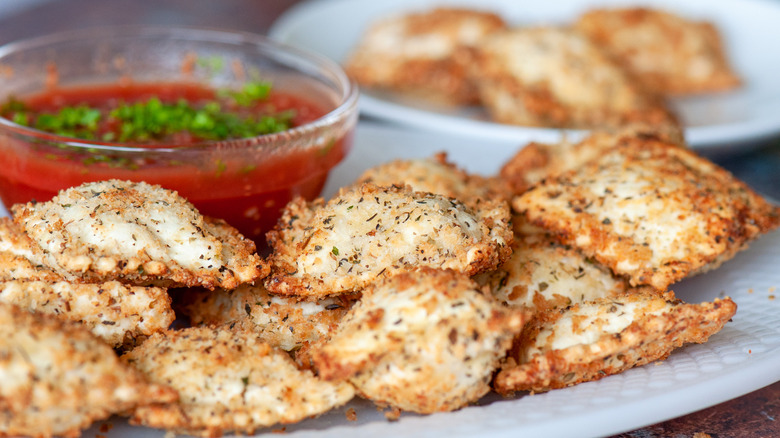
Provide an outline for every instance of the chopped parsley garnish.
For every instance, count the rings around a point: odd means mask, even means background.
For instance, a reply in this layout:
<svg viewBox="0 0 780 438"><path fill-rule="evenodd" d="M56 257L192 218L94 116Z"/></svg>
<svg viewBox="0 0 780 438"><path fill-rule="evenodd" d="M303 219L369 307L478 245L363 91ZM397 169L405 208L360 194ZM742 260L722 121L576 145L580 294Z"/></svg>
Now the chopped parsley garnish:
<svg viewBox="0 0 780 438"><path fill-rule="evenodd" d="M134 143L157 143L169 141L181 133L189 134L191 141L213 141L246 138L284 131L291 127L295 111L276 112L261 105L270 96L271 84L265 81L247 82L240 90L220 90L217 94L217 99L194 104L183 99L173 103L164 102L155 97L133 103L121 103L109 112L85 105L65 107L54 113L35 113L21 101L11 98L0 109L0 114L18 124L63 136L91 140ZM253 105L260 105L255 111Z"/></svg>

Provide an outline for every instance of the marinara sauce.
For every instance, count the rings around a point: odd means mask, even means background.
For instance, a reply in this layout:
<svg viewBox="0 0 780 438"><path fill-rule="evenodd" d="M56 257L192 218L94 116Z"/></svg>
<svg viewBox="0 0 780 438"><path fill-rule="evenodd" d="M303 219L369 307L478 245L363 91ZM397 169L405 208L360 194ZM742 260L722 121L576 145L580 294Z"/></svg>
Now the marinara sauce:
<svg viewBox="0 0 780 438"><path fill-rule="evenodd" d="M191 202L205 215L223 219L254 240L260 248L265 246L264 234L275 224L283 207L296 196L312 199L320 194L330 169L343 159L352 145L352 130L338 138L326 138L312 145L275 147L262 145L262 138L225 140L204 145L201 140L186 133L178 133L170 142L142 144L121 144L106 142L108 146L121 146L107 150L68 146L59 136L38 133L32 141L30 136L9 134L0 136L0 195L6 206L31 201L48 201L60 190L87 182L114 179L144 181L177 191ZM198 84L178 83L129 83L49 90L22 100L32 112L52 112L64 107L87 104L108 111L119 102L131 103L155 97L164 103L183 100L194 103L215 98L215 90ZM301 96L273 90L261 104L279 111L293 110L292 127L299 126L323 116L327 112L322 106Z"/></svg>

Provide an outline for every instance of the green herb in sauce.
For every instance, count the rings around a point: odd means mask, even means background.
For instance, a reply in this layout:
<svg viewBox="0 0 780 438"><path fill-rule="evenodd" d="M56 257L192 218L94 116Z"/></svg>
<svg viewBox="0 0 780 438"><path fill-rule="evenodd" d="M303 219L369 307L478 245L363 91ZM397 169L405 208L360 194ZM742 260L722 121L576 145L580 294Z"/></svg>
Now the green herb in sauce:
<svg viewBox="0 0 780 438"><path fill-rule="evenodd" d="M113 142L144 143L164 142L179 133L186 133L199 140L219 140L248 138L282 131L290 129L295 112L291 110L268 114L259 114L247 108L267 100L271 91L271 83L264 81L247 82L240 90L220 90L217 94L218 99L195 105L183 99L173 103L166 103L155 97L135 103L121 103L114 109L108 112L85 105L64 107L55 113L35 113L21 101L12 98L0 107L0 114L18 124L62 136L91 140L99 140Z"/></svg>

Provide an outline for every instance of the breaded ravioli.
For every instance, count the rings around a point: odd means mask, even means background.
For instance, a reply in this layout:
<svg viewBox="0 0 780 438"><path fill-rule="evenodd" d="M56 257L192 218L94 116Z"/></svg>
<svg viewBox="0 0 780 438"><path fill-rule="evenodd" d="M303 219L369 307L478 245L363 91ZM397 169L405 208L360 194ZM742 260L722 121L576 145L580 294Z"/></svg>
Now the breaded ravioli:
<svg viewBox="0 0 780 438"><path fill-rule="evenodd" d="M50 201L13 206L14 219L34 242L34 251L49 266L62 275L93 281L118 279L140 285L195 286L233 288L240 284L257 280L267 274L267 268L256 253L254 244L222 221L206 219L187 201L174 192L154 185L115 180L85 184L62 191Z"/></svg>
<svg viewBox="0 0 780 438"><path fill-rule="evenodd" d="M471 104L477 101L476 91L467 78L467 67L470 60L470 49L487 35L505 27L503 20L496 14L468 9L438 8L433 10L383 18L370 26L345 63L345 71L363 87L405 93L449 104Z"/></svg>
<svg viewBox="0 0 780 438"><path fill-rule="evenodd" d="M277 347L287 351L295 350L307 343L315 342L324 337L335 328L355 301L346 296L331 297L313 302L300 300L295 297L273 295L260 285L244 285L232 290L217 289L213 291L203 290L187 290L182 298L188 302L183 307L183 314L188 317L192 325L220 325L231 322L244 321L251 322L258 337L273 347Z"/></svg>
<svg viewBox="0 0 780 438"><path fill-rule="evenodd" d="M681 127L675 124L671 125L657 126L633 125L612 131L600 131L594 132L579 142L571 142L565 139L558 144L545 144L534 142L530 143L522 148L501 167L500 178L504 180L515 194L520 194L545 178L556 176L567 171L578 167L590 160L596 158L617 145L629 142L641 142L651 140L662 140L685 146Z"/></svg>
<svg viewBox="0 0 780 438"><path fill-rule="evenodd" d="M494 383L496 390L502 393L517 391L545 391L594 380L667 357L675 349L687 343L702 343L722 328L736 312L736 305L729 297L699 304L687 304L675 299L672 292L661 294L645 287L620 297L602 299L576 305L566 309L550 311L538 316L527 325Z"/></svg>
<svg viewBox="0 0 780 438"><path fill-rule="evenodd" d="M729 65L718 30L712 23L692 21L669 12L640 7L599 9L592 10L579 17L575 26L617 60L626 69L649 88L665 94L680 95L728 90L739 86L741 81L738 75Z"/></svg>
<svg viewBox="0 0 780 438"><path fill-rule="evenodd" d="M613 297L622 294L628 287L628 280L615 276L610 270L595 263L570 247L560 244L547 234L537 230L520 233L516 232L512 256L495 270L478 275L474 279L480 284L486 286L497 300L509 306L526 308L531 314L555 308L563 308L578 303L604 297Z"/></svg>
<svg viewBox="0 0 780 438"><path fill-rule="evenodd" d="M371 183L378 186L407 185L415 191L430 192L457 199L469 204L476 198L491 199L509 199L510 195L508 189L501 180L470 174L448 161L446 153L442 152L428 158L389 161L388 162L366 170L352 185L359 186L365 183Z"/></svg>
<svg viewBox="0 0 780 438"><path fill-rule="evenodd" d="M379 278L416 266L451 269L471 275L495 268L510 255L512 236L509 210L503 200L482 200L473 208L453 199L425 192L416 192L400 187L380 187L365 183L361 188L343 192L326 203L321 200L309 203L299 199L288 204L278 224L267 236L273 251L269 258L271 273L264 285L273 293L313 297L321 297L360 290Z"/></svg>
<svg viewBox="0 0 780 438"><path fill-rule="evenodd" d="M140 407L133 412L131 423L144 425L204 437L216 437L228 432L251 434L257 429L280 423L293 423L346 403L354 396L354 388L346 383L333 383L320 380L309 371L299 371L287 353L273 348L260 340L251 327L238 324L232 327L224 326L217 328L192 328L155 334L140 346L122 357L123 361L137 368L153 382L170 386L180 392L179 402Z"/></svg>
<svg viewBox="0 0 780 438"><path fill-rule="evenodd" d="M136 339L145 337L168 328L175 318L171 305L171 300L164 288L127 286L115 281L96 284L72 284L67 282L27 281L14 281L0 282L0 302L4 302L14 304L26 310L50 314L59 318L81 323L95 335L114 347L134 344Z"/></svg>
<svg viewBox="0 0 780 438"><path fill-rule="evenodd" d="M366 290L362 298L349 312L330 340L311 354L321 377L331 380L349 379L363 396L380 405L418 413L429 413L454 410L476 400L489 391L489 382L500 359L504 357L514 335L520 332L525 318L524 312L504 307L478 292L476 283L460 273L424 268L407 271L381 281Z"/></svg>
<svg viewBox="0 0 780 438"><path fill-rule="evenodd" d="M583 35L569 28L557 27L527 27L496 33L484 39L477 48L476 62L471 65L482 103L495 121L503 123L530 126L591 129L596 128L613 128L631 122L654 124L668 123L675 119L662 99L644 89Z"/></svg>
<svg viewBox="0 0 780 438"><path fill-rule="evenodd" d="M643 141L638 148L634 143L621 145L576 169L544 181L513 200L513 207L531 223L549 231L564 243L578 249L620 275L628 276L633 286L647 284L661 291L666 290L667 286L691 274L714 268L747 246L748 241L780 225L780 209L770 204L725 170L691 151L667 142Z"/></svg>
<svg viewBox="0 0 780 438"><path fill-rule="evenodd" d="M163 386L148 383L138 372L120 362L113 350L95 337L84 327L43 314L34 314L7 303L0 303L0 435L9 436L50 437L55 436L76 437L93 422L142 404L174 401L177 397L175 391Z"/></svg>
<svg viewBox="0 0 780 438"><path fill-rule="evenodd" d="M56 281L61 280L62 277L44 266L41 258L35 255L33 251L33 244L21 228L8 217L0 217L0 281L15 280L33 280Z"/></svg>

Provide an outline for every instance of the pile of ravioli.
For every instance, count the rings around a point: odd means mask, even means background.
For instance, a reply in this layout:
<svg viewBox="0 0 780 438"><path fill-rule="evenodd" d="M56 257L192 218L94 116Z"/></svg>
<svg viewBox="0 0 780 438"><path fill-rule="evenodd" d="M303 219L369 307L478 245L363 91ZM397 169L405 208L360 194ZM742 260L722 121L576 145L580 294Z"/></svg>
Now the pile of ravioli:
<svg viewBox="0 0 780 438"><path fill-rule="evenodd" d="M91 423L115 414L129 416L131 423L204 437L233 433L251 434L262 428L300 421L344 404L356 396L371 400L393 419L403 412L428 413L457 410L493 391L503 394L543 392L597 379L664 358L686 343L701 343L720 330L736 312L736 304L728 297L702 303L683 303L669 287L684 278L717 268L756 238L780 225L780 211L724 170L686 148L679 134L636 127L612 132L598 132L578 143L527 144L492 177L467 174L441 154L424 159L398 160L372 168L329 200L292 201L268 236L270 255L259 257L254 244L222 220L205 217L177 193L150 184L111 180L65 189L50 201L12 206L13 218L0 219L0 434L41 437L76 436Z"/></svg>
<svg viewBox="0 0 780 438"><path fill-rule="evenodd" d="M520 23L509 24L498 12L477 9L442 7L384 16L369 25L344 62L346 72L365 89L407 100L411 98L445 106L482 106L493 121L507 124L578 129L612 129L631 123L674 124L676 116L666 101L668 97L725 91L740 87L742 80L730 64L717 28L710 22L696 21L671 12L643 7L613 7L587 10L570 23L527 23L538 12L518 5L515 12Z"/></svg>

